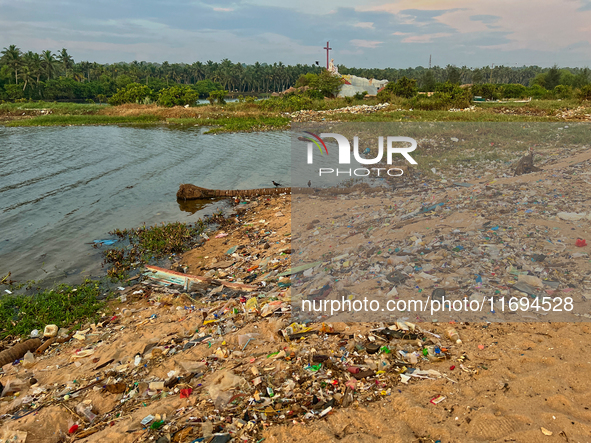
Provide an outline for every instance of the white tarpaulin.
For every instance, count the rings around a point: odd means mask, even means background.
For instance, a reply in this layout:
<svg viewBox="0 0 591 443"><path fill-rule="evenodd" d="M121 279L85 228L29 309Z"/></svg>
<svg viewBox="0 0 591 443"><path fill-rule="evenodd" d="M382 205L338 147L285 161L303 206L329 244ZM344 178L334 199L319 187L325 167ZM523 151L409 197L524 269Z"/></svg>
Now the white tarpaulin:
<svg viewBox="0 0 591 443"><path fill-rule="evenodd" d="M342 77L350 84L346 84L342 86L340 91L338 95L340 97L348 97L353 96L357 93L365 91L370 95L376 95L378 90L387 84L389 80L382 80L368 79L351 75L343 75Z"/></svg>

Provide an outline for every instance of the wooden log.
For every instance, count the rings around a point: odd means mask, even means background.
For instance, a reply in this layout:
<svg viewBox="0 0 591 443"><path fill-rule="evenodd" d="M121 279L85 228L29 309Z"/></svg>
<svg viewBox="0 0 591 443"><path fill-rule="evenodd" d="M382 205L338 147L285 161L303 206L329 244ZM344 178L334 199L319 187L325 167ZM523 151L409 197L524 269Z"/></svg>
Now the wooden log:
<svg viewBox="0 0 591 443"><path fill-rule="evenodd" d="M191 200L213 198L236 197L251 197L261 195L276 195L293 192L291 187L263 188L244 190L213 190L196 186L191 184L181 184L177 193L177 199L186 200ZM314 191L310 190L311 194Z"/></svg>
<svg viewBox="0 0 591 443"><path fill-rule="evenodd" d="M181 184L177 193L177 199L182 200L191 200L215 198L236 197L253 197L263 195L298 194L313 194L319 196L344 195L356 192L364 192L369 193L380 192L385 189L381 187L371 187L365 183L360 183L350 187L345 188L337 187L316 189L308 187L289 187L263 188L244 190L213 190L196 186L191 184Z"/></svg>

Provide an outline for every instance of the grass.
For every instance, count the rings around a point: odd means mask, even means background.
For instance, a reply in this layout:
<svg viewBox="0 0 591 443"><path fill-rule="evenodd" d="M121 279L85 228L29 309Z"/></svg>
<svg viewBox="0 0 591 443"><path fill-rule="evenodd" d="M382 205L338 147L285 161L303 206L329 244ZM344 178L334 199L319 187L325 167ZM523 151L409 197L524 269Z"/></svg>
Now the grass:
<svg viewBox="0 0 591 443"><path fill-rule="evenodd" d="M179 222L163 224L150 227L143 226L135 229L117 230L109 233L117 236L120 240L129 243L124 247L109 248L103 252L104 264L111 266L106 273L112 278L122 279L127 276L128 272L145 264L152 260L164 258L168 255L186 252L194 246L205 227L205 223L200 220L193 225Z"/></svg>
<svg viewBox="0 0 591 443"><path fill-rule="evenodd" d="M214 127L205 133L233 132L256 131L276 130L289 127L290 119L286 117L268 117L264 116L254 117L242 117L226 116L228 117L204 119L206 118L171 118L166 121L171 124L203 126L212 126Z"/></svg>
<svg viewBox="0 0 591 443"><path fill-rule="evenodd" d="M50 110L55 115L82 115L95 114L106 108L108 106L104 105L80 103L56 102L24 102L20 103L8 103L0 104L0 116L14 114L21 115L24 113L27 115L37 115L42 110Z"/></svg>
<svg viewBox="0 0 591 443"><path fill-rule="evenodd" d="M68 327L75 323L80 324L87 321L96 321L99 317L99 311L105 307L106 302L98 299L102 291L98 282L87 280L78 286L60 285L53 289L47 289L32 295L5 295L0 298L0 339L9 336L25 336L30 334L32 330L37 329L42 330L47 324L55 324L59 327Z"/></svg>
<svg viewBox="0 0 591 443"><path fill-rule="evenodd" d="M564 99L560 100L533 100L529 102L502 101L500 102L482 102L478 103L478 107L485 109L504 108L521 108L528 109L526 108L545 110L555 110L565 108L575 108L582 105L581 101L576 99Z"/></svg>
<svg viewBox="0 0 591 443"><path fill-rule="evenodd" d="M538 122L559 121L560 119L553 117L546 116L528 115L504 114L496 112L488 112L478 108L474 111L470 112L428 111L389 111L371 114L332 114L331 119L343 121L373 122L396 121L418 121L441 122Z"/></svg>
<svg viewBox="0 0 591 443"><path fill-rule="evenodd" d="M13 120L5 125L11 127L51 126L87 125L103 125L126 124L142 124L161 123L163 119L154 115L128 116L120 116L98 115L50 115L40 116L22 120Z"/></svg>
<svg viewBox="0 0 591 443"><path fill-rule="evenodd" d="M4 124L11 127L26 126L103 125L132 124L159 124L212 126L208 133L274 130L288 128L290 121L289 114L302 106L310 107L315 110L327 110L362 104L373 105L378 103L376 99L356 100L342 98L330 100L296 100L292 98L273 99L268 102L242 103L235 102L224 105L202 105L188 108L180 107L166 108L155 105L129 104L118 106L87 104L35 102L0 104L0 120L5 120ZM338 121L360 121L365 122L378 121L505 122L565 121L560 115L562 111L575 109L582 105L580 101L572 99L564 100L534 100L524 103L509 102L501 103L488 102L474 103L474 112L451 112L443 110L409 110L409 100L394 97L389 109L371 114L338 113L320 117ZM51 114L40 114L41 110L48 111ZM585 112L591 112L588 106Z"/></svg>

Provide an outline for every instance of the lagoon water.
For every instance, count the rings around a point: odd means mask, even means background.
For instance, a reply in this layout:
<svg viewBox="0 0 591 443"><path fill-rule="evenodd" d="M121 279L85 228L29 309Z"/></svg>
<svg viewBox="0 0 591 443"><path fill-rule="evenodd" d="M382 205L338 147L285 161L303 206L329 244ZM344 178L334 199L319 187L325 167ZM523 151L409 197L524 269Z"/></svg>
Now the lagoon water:
<svg viewBox="0 0 591 443"><path fill-rule="evenodd" d="M214 189L241 189L269 187L272 179L290 185L290 145L288 132L246 133L209 135L201 128L178 129L163 126L146 128L107 126L8 128L0 126L0 277L11 271L13 280L78 281L87 276L102 275L100 251L91 246L94 239L112 238L108 231L173 221L192 222L212 212L225 203L202 201L187 205L178 203L175 195L181 182Z"/></svg>

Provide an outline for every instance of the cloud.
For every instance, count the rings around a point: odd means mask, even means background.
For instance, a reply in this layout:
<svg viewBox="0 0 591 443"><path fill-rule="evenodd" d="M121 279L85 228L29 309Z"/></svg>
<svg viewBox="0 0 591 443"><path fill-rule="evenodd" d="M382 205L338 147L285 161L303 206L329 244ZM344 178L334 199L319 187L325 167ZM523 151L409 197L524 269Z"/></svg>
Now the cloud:
<svg viewBox="0 0 591 443"><path fill-rule="evenodd" d="M438 39L448 37L453 34L447 33L436 33L432 34L415 35L407 37L402 40L402 43L431 43L434 39Z"/></svg>
<svg viewBox="0 0 591 443"><path fill-rule="evenodd" d="M372 22L359 22L353 25L355 27L366 29L373 29L374 27L374 23Z"/></svg>
<svg viewBox="0 0 591 443"><path fill-rule="evenodd" d="M336 63L352 66L403 68L427 63L431 53L435 63L480 66L493 64L520 65L527 64L573 66L591 66L591 0L497 0L493 2L466 0L363 0L338 0L286 2L282 0L105 0L99 2L73 2L69 0L0 0L0 49L13 43L25 51L58 50L66 46L77 61L86 60L108 63L136 60L182 62L230 59L234 62L274 62L310 64L325 58L324 46L329 39Z"/></svg>
<svg viewBox="0 0 591 443"><path fill-rule="evenodd" d="M502 17L494 15L480 14L482 15L475 15L468 17L473 21L479 21L485 24L492 24L498 21Z"/></svg>
<svg viewBox="0 0 591 443"><path fill-rule="evenodd" d="M508 0L483 1L477 2L466 0L399 0L378 5L360 7L361 11L380 11L389 13L399 19L401 23L418 25L422 20L413 13L419 11L423 14L433 13L433 20L462 34L477 33L488 30L481 24L495 24L494 29L509 32L507 43L496 48L503 51L512 51L518 49L557 51L580 40L591 41L591 0L571 0L567 1L555 0L524 0L520 1ZM422 41L420 36L407 41L410 42Z"/></svg>
<svg viewBox="0 0 591 443"><path fill-rule="evenodd" d="M350 41L350 42L353 46L361 48L376 48L380 45L384 43L385 42L379 41L373 41L357 39L354 39Z"/></svg>

